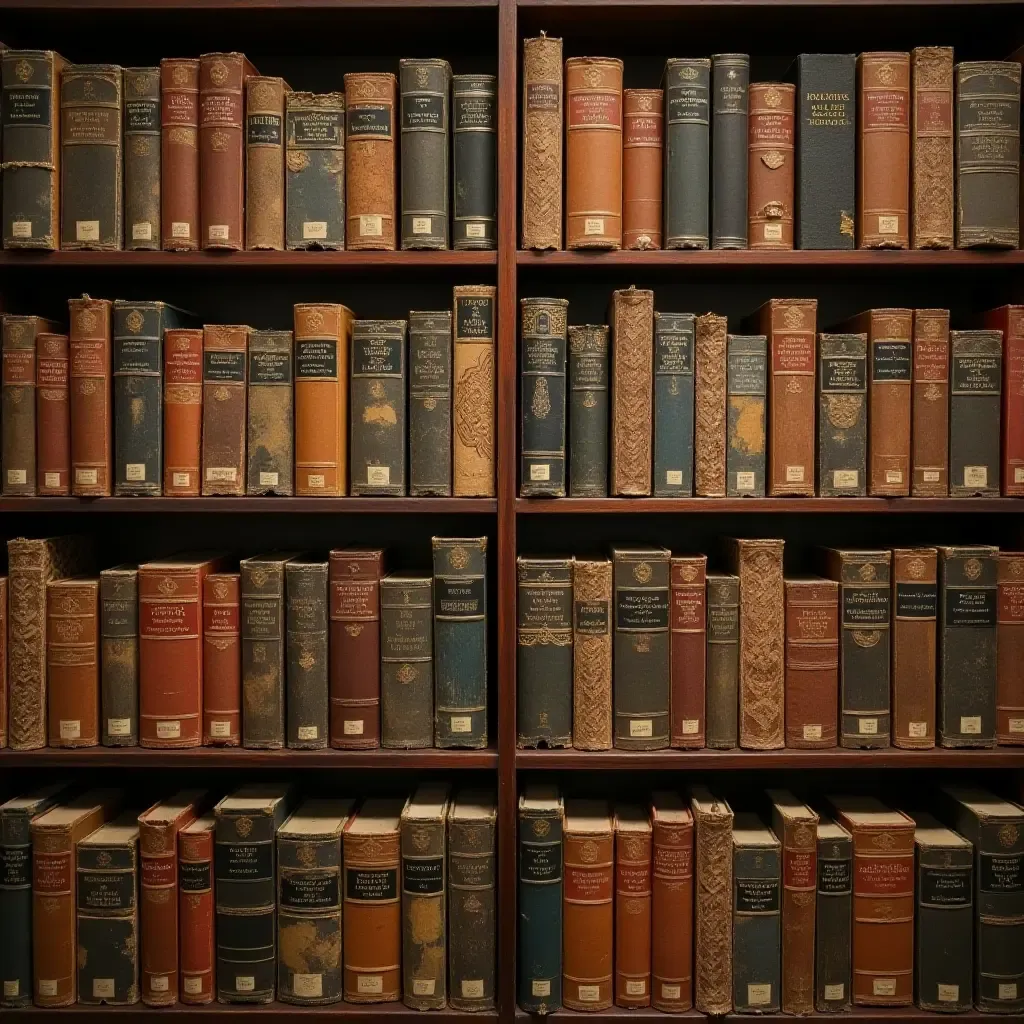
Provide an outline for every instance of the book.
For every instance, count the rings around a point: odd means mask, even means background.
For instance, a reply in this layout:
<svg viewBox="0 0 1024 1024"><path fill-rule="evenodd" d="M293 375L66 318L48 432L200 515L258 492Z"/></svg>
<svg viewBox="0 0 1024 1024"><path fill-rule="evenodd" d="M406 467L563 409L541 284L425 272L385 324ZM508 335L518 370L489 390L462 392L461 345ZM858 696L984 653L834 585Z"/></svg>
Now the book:
<svg viewBox="0 0 1024 1024"><path fill-rule="evenodd" d="M427 312L410 310L408 324L408 378L409 382L408 411L409 436L408 441L409 495L414 496L452 496L452 311Z"/></svg>
<svg viewBox="0 0 1024 1024"><path fill-rule="evenodd" d="M201 487L201 461L203 409L204 330L184 328L168 330L163 338L163 493L167 496L199 496Z"/></svg>
<svg viewBox="0 0 1024 1024"><path fill-rule="evenodd" d="M1024 745L1024 674L1019 671L1023 654L1024 630L1020 629L1024 621L1024 555L1018 552L1001 551L998 556L997 577L997 647L996 732L998 745Z"/></svg>
<svg viewBox="0 0 1024 1024"><path fill-rule="evenodd" d="M730 806L701 785L694 785L690 791L695 840L695 855L693 875L695 881L694 926L695 973L694 978L694 1006L700 1013L723 1014L733 1010L733 866L732 843L734 815Z"/></svg>
<svg viewBox="0 0 1024 1024"><path fill-rule="evenodd" d="M291 749L327 749L329 739L329 560L314 556L293 558L284 565L285 599L285 700L286 746Z"/></svg>
<svg viewBox="0 0 1024 1024"><path fill-rule="evenodd" d="M455 497L493 497L495 493L495 355L496 287L492 285L466 285L453 288L453 314L454 336L453 361L453 489Z"/></svg>
<svg viewBox="0 0 1024 1024"><path fill-rule="evenodd" d="M631 288L613 292L610 316L612 340L611 369L611 422L610 493L616 496L645 496L651 493L651 467L653 396L652 376L654 363L654 293L649 290Z"/></svg>
<svg viewBox="0 0 1024 1024"><path fill-rule="evenodd" d="M288 495L294 494L293 475L294 452L293 337L292 331L255 330L250 335L248 348L247 421L247 441L246 494L251 495L275 494Z"/></svg>
<svg viewBox="0 0 1024 1024"><path fill-rule="evenodd" d="M707 642L706 703L706 746L715 749L731 749L737 747L739 742L738 704L739 684L739 638L740 594L738 577L725 574L707 573L707 622L706 633Z"/></svg>
<svg viewBox="0 0 1024 1024"><path fill-rule="evenodd" d="M818 495L823 496L864 496L867 492L867 439L868 417L867 384L867 334L829 334L823 333L819 337L818 414Z"/></svg>
<svg viewBox="0 0 1024 1024"><path fill-rule="evenodd" d="M922 46L911 50L912 105L911 110L911 200L911 244L914 249L949 249L953 243L953 145L954 141L953 76L953 51L952 47Z"/></svg>
<svg viewBox="0 0 1024 1024"><path fill-rule="evenodd" d="M521 244L523 249L561 249L563 245L562 225L563 161L563 75L562 40L541 32L540 36L523 39Z"/></svg>
<svg viewBox="0 0 1024 1024"><path fill-rule="evenodd" d="M457 250L492 249L497 248L497 78L493 75L466 74L452 76L452 114L453 136L452 169L453 186L452 205L452 247Z"/></svg>
<svg viewBox="0 0 1024 1024"><path fill-rule="evenodd" d="M70 400L69 392L70 360L69 338L67 334L37 333L36 338L35 396L36 444L36 485L39 496L66 496L70 494L71 475Z"/></svg>
<svg viewBox="0 0 1024 1024"><path fill-rule="evenodd" d="M652 888L652 826L646 809L636 804L624 804L614 808L615 873L615 941L614 952L615 974L614 993L615 1005L626 1008L651 1006Z"/></svg>
<svg viewBox="0 0 1024 1024"><path fill-rule="evenodd" d="M726 493L726 474L727 318L710 313L695 318L694 495L701 497L724 497Z"/></svg>
<svg viewBox="0 0 1024 1024"><path fill-rule="evenodd" d="M852 947L853 851L851 835L838 822L821 815L816 830L817 879L815 925L815 1009L820 1012L849 1010L851 1005L852 965Z"/></svg>
<svg viewBox="0 0 1024 1024"><path fill-rule="evenodd" d="M569 57L565 63L566 120L565 129L565 232L567 249L619 249L622 245L622 189L623 62L615 58L591 57Z"/></svg>
<svg viewBox="0 0 1024 1024"><path fill-rule="evenodd" d="M622 248L640 250L661 248L662 232L662 194L664 127L664 95L662 89L624 89L623 94L623 124L622 183L623 201Z"/></svg>
<svg viewBox="0 0 1024 1024"><path fill-rule="evenodd" d="M935 747L937 669L936 662L936 626L938 614L937 553L933 547L894 548L892 552L892 637L891 670L892 746L913 749Z"/></svg>
<svg viewBox="0 0 1024 1024"><path fill-rule="evenodd" d="M251 328L242 325L224 326L205 325L203 329L202 488L202 495L244 495L246 487L247 351Z"/></svg>
<svg viewBox="0 0 1024 1024"><path fill-rule="evenodd" d="M790 83L776 82L756 82L749 87L748 206L748 235L750 249L792 249L794 245L794 224L796 87Z"/></svg>
<svg viewBox="0 0 1024 1024"><path fill-rule="evenodd" d="M8 660L8 621L10 617L8 599L8 579L5 575L0 577L0 679L4 683L0 688L0 749L6 748L8 744L8 698L7 694Z"/></svg>
<svg viewBox="0 0 1024 1024"><path fill-rule="evenodd" d="M692 749L704 747L706 736L705 704L706 698L706 575L707 555L671 557L670 565L670 744L673 748Z"/></svg>
<svg viewBox="0 0 1024 1024"><path fill-rule="evenodd" d="M113 420L111 374L112 301L103 299L93 299L84 294L81 298L69 299L70 402L72 494L78 497L110 496L112 492Z"/></svg>
<svg viewBox="0 0 1024 1024"><path fill-rule="evenodd" d="M985 328L1001 330L1003 334L1001 444L1002 459L1000 469L1001 491L1004 496L1024 496L1024 404L1017 399L1024 391L1024 307L1017 305L1006 305L983 313L982 323Z"/></svg>
<svg viewBox="0 0 1024 1024"><path fill-rule="evenodd" d="M202 593L203 622L202 653L203 692L202 701L202 745L236 747L241 744L242 713L241 650L241 578L239 572L210 572L204 577Z"/></svg>
<svg viewBox="0 0 1024 1024"><path fill-rule="evenodd" d="M570 497L602 497L608 495L609 369L609 331L606 325L568 326L569 474L568 492Z"/></svg>
<svg viewBox="0 0 1024 1024"><path fill-rule="evenodd" d="M286 127L285 156L285 247L289 250L323 249L339 250L345 247L345 96L342 90L320 94L296 91L285 93Z"/></svg>
<svg viewBox="0 0 1024 1024"><path fill-rule="evenodd" d="M289 87L282 78L254 75L245 80L245 246L251 250L283 250L285 246L285 107Z"/></svg>
<svg viewBox="0 0 1024 1024"><path fill-rule="evenodd" d="M582 560L576 559L573 568L573 691L572 746L584 750L608 750L613 746L612 663L612 635L611 614L612 592L612 562L607 559Z"/></svg>
<svg viewBox="0 0 1024 1024"><path fill-rule="evenodd" d="M161 212L161 92L159 67L129 67L123 69L124 96L123 107L124 147L124 248L131 250L159 250L161 246L160 222Z"/></svg>
<svg viewBox="0 0 1024 1024"><path fill-rule="evenodd" d="M428 748L433 746L434 690L432 615L432 579L427 576L392 574L380 579L381 705L381 746L395 749Z"/></svg>
<svg viewBox="0 0 1024 1024"><path fill-rule="evenodd" d="M694 347L695 319L693 314L656 313L654 317L653 485L653 496L690 496L693 492L694 412Z"/></svg>
<svg viewBox="0 0 1024 1024"><path fill-rule="evenodd" d="M949 429L949 491L951 496L997 496L1001 491L1000 466L1000 424L1003 338L997 329L971 331L952 331L950 335L951 357Z"/></svg>
<svg viewBox="0 0 1024 1024"><path fill-rule="evenodd" d="M180 829L178 843L178 912L179 916L180 1000L187 1005L203 1005L211 1003L215 996L215 912L213 860L214 856L216 819L213 813L207 813Z"/></svg>
<svg viewBox="0 0 1024 1024"><path fill-rule="evenodd" d="M785 661L784 684L785 714L785 747L800 749L832 748L837 745L837 715L839 680L839 628L838 585L835 581L814 577L784 578L785 622Z"/></svg>
<svg viewBox="0 0 1024 1024"><path fill-rule="evenodd" d="M77 748L98 746L100 736L99 579L76 577L47 582L46 666L47 670L47 743L48 747Z"/></svg>
<svg viewBox="0 0 1024 1024"><path fill-rule="evenodd" d="M663 86L666 106L664 160L664 246L668 249L708 249L710 234L709 198L710 174L710 112L711 61L706 58L668 59L663 72Z"/></svg>
<svg viewBox="0 0 1024 1024"><path fill-rule="evenodd" d="M200 109L200 60L188 58L164 58L160 63L161 111L161 248L169 250L193 251L200 248L200 162L199 139Z"/></svg>
<svg viewBox="0 0 1024 1024"><path fill-rule="evenodd" d="M949 492L949 408L950 354L949 311L937 309L915 309L913 316L912 390L911 409L911 495L917 497L946 496Z"/></svg>
<svg viewBox="0 0 1024 1024"><path fill-rule="evenodd" d="M349 73L344 76L346 103L346 172L346 248L358 250L377 249L392 250L396 249L395 196L396 165L395 144L395 114L397 83L394 75L387 73Z"/></svg>
<svg viewBox="0 0 1024 1024"><path fill-rule="evenodd" d="M711 55L712 72L711 131L714 144L711 149L711 231L711 249L746 249L748 240L747 198L748 194L748 132L750 59L748 54L723 53Z"/></svg>
<svg viewBox="0 0 1024 1024"><path fill-rule="evenodd" d="M764 335L749 336L729 334L727 338L727 418L726 495L730 497L751 496L764 496L766 467L767 340Z"/></svg>

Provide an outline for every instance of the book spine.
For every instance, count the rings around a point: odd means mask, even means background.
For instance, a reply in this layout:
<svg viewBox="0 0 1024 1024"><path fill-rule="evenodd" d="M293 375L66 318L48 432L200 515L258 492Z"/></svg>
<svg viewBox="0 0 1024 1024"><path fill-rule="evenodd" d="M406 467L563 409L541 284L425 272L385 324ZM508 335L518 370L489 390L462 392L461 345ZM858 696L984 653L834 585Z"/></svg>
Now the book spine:
<svg viewBox="0 0 1024 1024"><path fill-rule="evenodd" d="M543 31L540 36L523 40L523 88L521 245L523 249L561 249L563 245L562 225L563 163L563 78L562 39L548 38Z"/></svg>
<svg viewBox="0 0 1024 1024"><path fill-rule="evenodd" d="M562 1007L563 861L563 816L559 804L536 810L526 810L520 805L518 837L518 961L520 965L517 1003L524 1011L535 1013L549 1013Z"/></svg>
<svg viewBox="0 0 1024 1024"><path fill-rule="evenodd" d="M286 640L284 560L244 559L240 562L241 576L242 735L244 748L252 749L279 749L285 746L285 655Z"/></svg>
<svg viewBox="0 0 1024 1024"><path fill-rule="evenodd" d="M4 496L35 495L37 490L37 333L34 318L4 316L2 323L2 444L2 492Z"/></svg>
<svg viewBox="0 0 1024 1024"><path fill-rule="evenodd" d="M612 395L611 430L611 494L618 496L649 496L651 491L653 416L654 314L654 293L649 290L631 289L612 292L612 362L611 373Z"/></svg>
<svg viewBox="0 0 1024 1024"><path fill-rule="evenodd" d="M241 705L242 689L241 676L240 573L209 573L203 581L202 698L202 744L208 746L239 746L241 742Z"/></svg>
<svg viewBox="0 0 1024 1024"><path fill-rule="evenodd" d="M660 249L662 237L662 197L664 122L664 95L661 89L628 89L623 91L623 236L622 247L626 249Z"/></svg>
<svg viewBox="0 0 1024 1024"><path fill-rule="evenodd" d="M706 725L706 745L714 749L731 749L738 746L739 632L739 579L731 576L714 576L707 579L707 634Z"/></svg>
<svg viewBox="0 0 1024 1024"><path fill-rule="evenodd" d="M213 882L214 835L212 829L179 835L178 848L180 954L181 1002L188 1005L205 1005L214 1000L215 939L215 905Z"/></svg>
<svg viewBox="0 0 1024 1024"><path fill-rule="evenodd" d="M322 94L303 92L285 92L287 135L285 149L286 181L286 248L290 250L322 249L341 250L345 244L345 95L341 91Z"/></svg>
<svg viewBox="0 0 1024 1024"><path fill-rule="evenodd" d="M933 548L893 550L892 599L892 743L901 748L932 748L935 744L936 688L937 555Z"/></svg>
<svg viewBox="0 0 1024 1024"><path fill-rule="evenodd" d="M705 706L706 694L706 649L707 645L706 622L706 556L674 557L670 565L671 608L670 613L671 649L670 744L673 748L692 749L705 747L706 734Z"/></svg>
<svg viewBox="0 0 1024 1024"><path fill-rule="evenodd" d="M726 493L726 469L727 319L713 314L706 314L695 319L694 494L701 497L724 497Z"/></svg>
<svg viewBox="0 0 1024 1024"><path fill-rule="evenodd" d="M17 813L6 811L0 815L0 934L3 940L0 944L0 1008L30 1007L33 1000L32 945L33 939L33 903L32 882L33 854L30 827L31 812ZM45 803L39 810L46 809Z"/></svg>
<svg viewBox="0 0 1024 1024"><path fill-rule="evenodd" d="M800 818L784 819L782 842L782 915L780 1004L782 1012L794 1014L811 1014L814 1010L815 927L817 874L816 867L817 844L814 814Z"/></svg>
<svg viewBox="0 0 1024 1024"><path fill-rule="evenodd" d="M70 494L71 476L69 373L70 354L68 335L39 333L36 338L36 374L35 407L36 429L36 479L37 493L42 496L65 496Z"/></svg>
<svg viewBox="0 0 1024 1024"><path fill-rule="evenodd" d="M445 835L446 811L428 821L403 820L401 826L402 864L402 972L404 1004L414 1010L443 1009L447 1001L446 941L447 937L447 864Z"/></svg>
<svg viewBox="0 0 1024 1024"><path fill-rule="evenodd" d="M70 300L70 398L72 493L80 497L110 496L112 451L111 324L112 303L108 300L94 300L85 296Z"/></svg>
<svg viewBox="0 0 1024 1024"><path fill-rule="evenodd" d="M818 493L822 496L864 496L867 492L867 425L868 421L866 335L841 335L821 334L819 342L818 412Z"/></svg>
<svg viewBox="0 0 1024 1024"><path fill-rule="evenodd" d="M999 745L1024 745L1024 674L1018 670L1024 656L1024 558L1018 553L1000 552L999 557L997 595L997 741Z"/></svg>
<svg viewBox="0 0 1024 1024"><path fill-rule="evenodd" d="M727 418L726 493L728 497L764 496L766 468L767 339L764 335L754 336L727 335Z"/></svg>
<svg viewBox="0 0 1024 1024"><path fill-rule="evenodd" d="M573 697L572 744L575 749L611 750L613 740L611 600L612 596L612 566L609 560L582 561L575 560L573 574Z"/></svg>
<svg viewBox="0 0 1024 1024"><path fill-rule="evenodd" d="M458 286L454 289L453 406L453 489L456 497L493 497L495 493L495 352L496 287L485 286Z"/></svg>
<svg viewBox="0 0 1024 1024"><path fill-rule="evenodd" d="M1020 980L1024 974L1024 954L1019 943L1005 941L1020 921L1020 896L1024 858L1024 837L1019 814L1012 823L997 819L980 820L975 841L976 964L975 969L975 1005L982 1011L1016 1014L1024 1013L1024 994Z"/></svg>
<svg viewBox="0 0 1024 1024"><path fill-rule="evenodd" d="M163 249L192 251L200 248L200 217L199 93L200 60L181 58L161 60L161 236Z"/></svg>
<svg viewBox="0 0 1024 1024"><path fill-rule="evenodd" d="M951 47L916 47L911 52L912 94L912 132L911 173L912 193L911 244L914 249L950 249L953 244L953 192L954 136L953 87L954 55Z"/></svg>
<svg viewBox="0 0 1024 1024"><path fill-rule="evenodd" d="M97 747L100 736L99 634L98 623L99 590L97 580L51 582L47 588L47 698L48 746L65 748Z"/></svg>
<svg viewBox="0 0 1024 1024"><path fill-rule="evenodd" d="M247 494L252 495L276 494L289 496L293 494L294 411L293 384L293 341L291 331L267 331L252 332L248 352L247 430Z"/></svg>
<svg viewBox="0 0 1024 1024"><path fill-rule="evenodd" d="M395 155L395 132L396 78L390 74L345 74L346 114L346 248L360 250L375 249L392 250L396 249L395 200L396 160Z"/></svg>
<svg viewBox="0 0 1024 1024"><path fill-rule="evenodd" d="M199 73L199 148L201 156L199 183L200 203L201 244L204 249L240 250L244 248L245 164L245 148L243 134L245 82L255 73L241 53L211 53L201 55Z"/></svg>
<svg viewBox="0 0 1024 1024"><path fill-rule="evenodd" d="M912 367L912 314L910 310L872 311L869 341L869 427L868 447L870 474L868 493L873 496L890 497L908 496L910 492L910 454Z"/></svg>
<svg viewBox="0 0 1024 1024"><path fill-rule="evenodd" d="M950 356L949 311L919 309L914 311L913 323L911 457L911 494L916 497L941 497L949 494L949 402Z"/></svg>
<svg viewBox="0 0 1024 1024"><path fill-rule="evenodd" d="M328 561L314 563L290 562L285 565L286 603L286 698L287 746L291 749L326 749L329 740L328 599Z"/></svg>
<svg viewBox="0 0 1024 1024"><path fill-rule="evenodd" d="M733 937L733 1007L736 1014L755 1012L779 1013L780 1004L781 974L780 968L782 949L781 937L782 885L779 849L759 846L751 847L734 846L733 882L734 886Z"/></svg>
<svg viewBox="0 0 1024 1024"><path fill-rule="evenodd" d="M1002 337L999 331L952 331L951 336L950 408L949 417L949 476L951 496L997 496L1000 492L1000 452L999 447L1002 371Z"/></svg>
<svg viewBox="0 0 1024 1024"><path fill-rule="evenodd" d="M671 314L655 313L653 460L653 496L691 496L693 492L694 394L694 345L695 317L691 314Z"/></svg>
<svg viewBox="0 0 1024 1024"><path fill-rule="evenodd" d="M174 1005L179 994L178 905L178 866L177 833L181 823L149 823L144 820L139 825L140 866L139 925L141 944L140 966L142 1002L149 1007Z"/></svg>
<svg viewBox="0 0 1024 1024"><path fill-rule="evenodd" d="M202 486L202 495L245 495L245 469L248 328L237 327L205 327L203 334Z"/></svg>
<svg viewBox="0 0 1024 1024"><path fill-rule="evenodd" d="M852 962L851 944L853 887L852 844L849 835L844 835L840 841L819 837L817 841L817 882L815 920L815 1008L819 1012L848 1010L851 1006Z"/></svg>
<svg viewBox="0 0 1024 1024"><path fill-rule="evenodd" d="M198 496L200 492L203 409L203 329L176 329L166 331L164 342L164 406L163 439L164 444L163 493L168 496Z"/></svg>
<svg viewBox="0 0 1024 1024"><path fill-rule="evenodd" d="M834 582L822 580L785 580L785 707L786 747L801 749L834 748L837 744L837 716L839 661L838 610L838 588Z"/></svg>
<svg viewBox="0 0 1024 1024"><path fill-rule="evenodd" d="M667 1012L684 1012L693 1005L693 917L694 911L693 826L691 821L681 822L660 821L656 815L653 822L652 928L651 955L652 979L651 1004L655 1009Z"/></svg>
<svg viewBox="0 0 1024 1024"><path fill-rule="evenodd" d="M32 958L34 1005L38 1007L66 1007L76 1003L77 989L76 895L75 844L70 827L33 836L32 865Z"/></svg>
<svg viewBox="0 0 1024 1024"><path fill-rule="evenodd" d="M428 748L433 745L434 695L432 616L432 584L430 578L383 578L380 587L381 619L381 689L382 747L395 749Z"/></svg>
<svg viewBox="0 0 1024 1024"><path fill-rule="evenodd" d="M609 331L604 324L568 327L569 451L569 496L574 497L602 497L608 495L609 365Z"/></svg>
<svg viewBox="0 0 1024 1024"><path fill-rule="evenodd" d="M460 250L497 249L497 200L496 176L497 132L497 78L491 75L457 75L452 79L453 165L452 233L453 249Z"/></svg>
<svg viewBox="0 0 1024 1024"><path fill-rule="evenodd" d="M761 250L794 249L794 223L795 86L790 83L752 83L749 92L749 153L748 232L750 248Z"/></svg>
<svg viewBox="0 0 1024 1024"><path fill-rule="evenodd" d="M564 841L563 980L563 1003L568 1010L607 1011L613 1004L613 930L615 858L612 832L598 834L594 832L570 833L567 822Z"/></svg>
<svg viewBox="0 0 1024 1024"><path fill-rule="evenodd" d="M1001 482L1003 496L1024 496L1024 375L1024 309L1020 306L1008 306L1003 309L991 311L985 315L985 326L1003 330L1003 371L1002 392L1003 398L1001 436L1002 446Z"/></svg>
<svg viewBox="0 0 1024 1024"><path fill-rule="evenodd" d="M701 1013L719 1015L731 1012L733 1008L732 987L734 970L733 937L733 864L732 846L733 814L723 801L703 801L699 808L694 800L695 838L695 879L694 924L695 978L694 1007Z"/></svg>
<svg viewBox="0 0 1024 1024"><path fill-rule="evenodd" d="M159 250L161 246L160 225L161 185L161 96L159 67L124 69L124 198L125 248L132 250Z"/></svg>
<svg viewBox="0 0 1024 1024"><path fill-rule="evenodd" d="M284 127L287 86L282 78L253 76L245 82L245 247L251 250L283 250L285 241L285 148Z"/></svg>
<svg viewBox="0 0 1024 1024"><path fill-rule="evenodd" d="M101 736L103 745L110 747L137 746L139 741L139 711L138 707L139 663L138 573L133 568L101 571L100 584Z"/></svg>
<svg viewBox="0 0 1024 1024"><path fill-rule="evenodd" d="M409 311L409 493L413 496L452 496L452 317L449 311L435 313Z"/></svg>
<svg viewBox="0 0 1024 1024"><path fill-rule="evenodd" d="M615 1005L628 1008L651 1006L652 936L652 834L648 832L635 834L617 832L615 838Z"/></svg>
<svg viewBox="0 0 1024 1024"><path fill-rule="evenodd" d="M8 747L8 698L7 691L8 663L8 626L9 622L8 587L8 580L6 576L0 576L0 677L4 684L0 689L0 750ZM6 977L0 971L0 982ZM0 986L0 999L2 999L2 986ZM0 829L2 829L2 819L0 819Z"/></svg>
<svg viewBox="0 0 1024 1024"><path fill-rule="evenodd" d="M712 249L746 249L748 241L747 197L748 193L748 158L749 56L745 54L717 54L712 57L712 130L714 145L711 151Z"/></svg>
<svg viewBox="0 0 1024 1024"><path fill-rule="evenodd" d="M710 108L709 102L711 61L707 59L672 59L666 62L664 77L666 113L666 128L664 184L665 249L707 249L709 244Z"/></svg>

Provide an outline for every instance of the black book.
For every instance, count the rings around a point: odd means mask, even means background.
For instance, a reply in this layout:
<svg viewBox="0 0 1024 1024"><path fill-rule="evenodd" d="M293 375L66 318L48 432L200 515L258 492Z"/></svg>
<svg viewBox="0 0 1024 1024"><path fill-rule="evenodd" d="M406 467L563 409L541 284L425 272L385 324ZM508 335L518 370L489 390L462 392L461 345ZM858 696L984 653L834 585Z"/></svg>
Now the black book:
<svg viewBox="0 0 1024 1024"><path fill-rule="evenodd" d="M497 248L496 186L497 124L496 77L492 75L457 75L452 78L453 169L453 198L452 231L453 248L457 250L489 250Z"/></svg>
<svg viewBox="0 0 1024 1024"><path fill-rule="evenodd" d="M584 325L568 327L569 421L569 496L574 497L599 497L608 495L609 391L609 328L605 325Z"/></svg>
<svg viewBox="0 0 1024 1024"><path fill-rule="evenodd" d="M715 54L712 59L712 249L746 249L748 244L748 118L749 56L745 54Z"/></svg>

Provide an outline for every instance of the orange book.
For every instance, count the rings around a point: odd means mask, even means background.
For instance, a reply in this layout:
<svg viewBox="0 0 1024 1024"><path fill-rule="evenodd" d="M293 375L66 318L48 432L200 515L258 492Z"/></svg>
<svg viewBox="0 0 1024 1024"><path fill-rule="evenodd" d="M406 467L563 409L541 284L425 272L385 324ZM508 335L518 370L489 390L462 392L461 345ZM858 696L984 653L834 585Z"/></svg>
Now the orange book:
<svg viewBox="0 0 1024 1024"><path fill-rule="evenodd" d="M211 573L203 580L203 744L211 746L239 746L241 742L241 650L240 627L240 573Z"/></svg>
<svg viewBox="0 0 1024 1024"><path fill-rule="evenodd" d="M39 333L36 339L36 420L37 494L42 495L65 496L71 494L71 452L69 386L69 339L67 335L51 333Z"/></svg>
<svg viewBox="0 0 1024 1024"><path fill-rule="evenodd" d="M646 1007L651 1005L651 902L652 827L646 810L637 805L623 805L616 808L614 820L616 875L615 914L615 1005L625 1007Z"/></svg>
<svg viewBox="0 0 1024 1024"><path fill-rule="evenodd" d="M163 493L168 496L196 496L200 494L200 464L201 460L203 377L203 329L167 329L164 339L164 412L163 435L164 448Z"/></svg>
<svg viewBox="0 0 1024 1024"><path fill-rule="evenodd" d="M998 557L997 583L997 744L1002 745L1024 746L1024 552L1001 552Z"/></svg>
<svg viewBox="0 0 1024 1024"><path fill-rule="evenodd" d="M215 817L211 812L187 824L178 832L178 887L180 998L183 1003L191 1005L210 1004L214 997L215 937L215 909L213 875L213 861L215 833Z"/></svg>
<svg viewBox="0 0 1024 1024"><path fill-rule="evenodd" d="M69 300L70 398L72 493L77 496L110 496L112 492L112 451L113 445L111 335L112 329L112 301L85 296Z"/></svg>
<svg viewBox="0 0 1024 1024"><path fill-rule="evenodd" d="M97 746L100 738L100 680L98 615L99 611L99 579L66 578L50 581L47 585L47 622L46 633L48 689L47 712L49 746L72 748Z"/></svg>

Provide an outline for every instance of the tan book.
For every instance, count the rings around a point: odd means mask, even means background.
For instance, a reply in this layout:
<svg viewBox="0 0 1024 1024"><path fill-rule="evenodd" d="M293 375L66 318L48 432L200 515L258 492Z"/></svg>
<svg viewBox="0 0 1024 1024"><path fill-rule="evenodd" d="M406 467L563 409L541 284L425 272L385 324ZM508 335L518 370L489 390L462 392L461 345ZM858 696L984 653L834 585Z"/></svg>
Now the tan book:
<svg viewBox="0 0 1024 1024"><path fill-rule="evenodd" d="M614 291L610 316L613 340L611 378L612 400L611 425L611 494L617 496L649 496L652 488L652 444L654 325L654 292L631 288Z"/></svg>
<svg viewBox="0 0 1024 1024"><path fill-rule="evenodd" d="M562 179L563 123L562 100L563 82L562 39L548 37L542 31L539 37L525 39L523 43L522 211L521 244L523 249L562 249Z"/></svg>
<svg viewBox="0 0 1024 1024"><path fill-rule="evenodd" d="M613 743L611 602L612 598L612 565L609 559L575 560L573 576L573 711L572 744L577 750L611 750Z"/></svg>
<svg viewBox="0 0 1024 1024"><path fill-rule="evenodd" d="M282 78L253 75L245 81L246 159L245 244L249 250L284 250L285 186L285 158L284 117L286 97L291 89Z"/></svg>
<svg viewBox="0 0 1024 1024"><path fill-rule="evenodd" d="M953 244L953 67L954 55L952 47L924 46L911 50L912 108L911 115L912 136L911 141L911 241L913 249L950 249Z"/></svg>
<svg viewBox="0 0 1024 1024"><path fill-rule="evenodd" d="M47 704L48 746L64 748L96 747L100 741L99 579L77 578L51 580L47 585L47 657L48 699Z"/></svg>
<svg viewBox="0 0 1024 1024"><path fill-rule="evenodd" d="M346 247L351 250L394 250L396 246L396 183L395 126L397 79L391 73L351 73L344 76L346 103Z"/></svg>
<svg viewBox="0 0 1024 1024"><path fill-rule="evenodd" d="M727 341L727 318L711 313L696 317L695 353L694 494L700 497L724 497L726 492L726 411L727 377L726 351Z"/></svg>
<svg viewBox="0 0 1024 1024"><path fill-rule="evenodd" d="M453 289L454 318L453 391L453 492L456 497L493 497L495 493L495 357L496 287L492 285L464 285Z"/></svg>
<svg viewBox="0 0 1024 1024"><path fill-rule="evenodd" d="M246 445L247 351L250 328L246 326L207 326L203 327L202 495L241 496L245 494Z"/></svg>
<svg viewBox="0 0 1024 1024"><path fill-rule="evenodd" d="M694 944L696 965L694 1007L702 1013L716 1015L726 1014L732 1010L733 924L733 861L732 850L733 812L727 802L716 797L703 785L691 787L691 807L694 819L696 856L694 873L695 881Z"/></svg>

